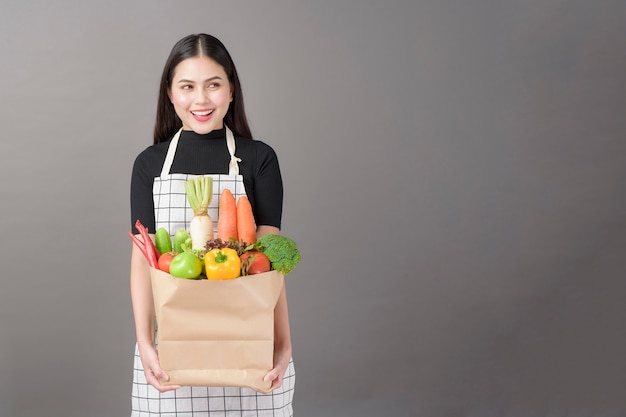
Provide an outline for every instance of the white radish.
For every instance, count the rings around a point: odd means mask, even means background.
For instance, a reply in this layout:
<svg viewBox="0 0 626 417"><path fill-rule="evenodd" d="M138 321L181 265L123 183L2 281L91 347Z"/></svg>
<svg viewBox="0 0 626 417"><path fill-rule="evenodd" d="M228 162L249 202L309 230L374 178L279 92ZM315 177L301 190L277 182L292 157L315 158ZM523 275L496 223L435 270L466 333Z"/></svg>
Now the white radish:
<svg viewBox="0 0 626 417"><path fill-rule="evenodd" d="M189 231L192 243L192 249L197 250L204 250L206 243L214 238L213 223L212 219L208 214L208 208L212 198L212 177L208 176L201 176L184 182L188 202L194 213L190 222Z"/></svg>

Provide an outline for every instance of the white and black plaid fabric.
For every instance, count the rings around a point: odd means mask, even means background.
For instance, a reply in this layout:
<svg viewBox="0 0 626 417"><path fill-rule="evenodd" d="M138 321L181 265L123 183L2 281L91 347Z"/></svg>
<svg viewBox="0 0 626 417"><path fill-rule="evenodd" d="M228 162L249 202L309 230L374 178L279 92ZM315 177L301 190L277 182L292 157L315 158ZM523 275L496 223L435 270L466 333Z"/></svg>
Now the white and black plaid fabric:
<svg viewBox="0 0 626 417"><path fill-rule="evenodd" d="M132 417L198 417L202 416L211 417L293 417L292 403L295 384L295 372L292 360L285 374L281 387L268 394L258 393L250 388L224 387L182 387L177 390L161 393L146 382L144 372L138 352L135 347L134 372L132 390Z"/></svg>

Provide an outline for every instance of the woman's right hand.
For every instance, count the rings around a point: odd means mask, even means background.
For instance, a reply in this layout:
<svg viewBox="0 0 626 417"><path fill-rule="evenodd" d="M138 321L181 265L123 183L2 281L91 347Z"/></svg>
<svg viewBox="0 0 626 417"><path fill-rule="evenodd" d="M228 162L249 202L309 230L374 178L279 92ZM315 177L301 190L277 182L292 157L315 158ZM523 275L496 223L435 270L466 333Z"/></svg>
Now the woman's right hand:
<svg viewBox="0 0 626 417"><path fill-rule="evenodd" d="M144 370L146 381L160 392L165 392L179 388L179 385L166 385L169 377L161 367L154 341L155 318L149 267L146 259L137 246L132 245L130 281L132 305L136 329L136 339L140 357Z"/></svg>
<svg viewBox="0 0 626 417"><path fill-rule="evenodd" d="M157 351L155 347L151 345L149 346L139 346L139 351L140 357L144 370L146 381L161 393L181 388L179 385L168 385L162 384L169 382L169 377L161 367L160 364Z"/></svg>

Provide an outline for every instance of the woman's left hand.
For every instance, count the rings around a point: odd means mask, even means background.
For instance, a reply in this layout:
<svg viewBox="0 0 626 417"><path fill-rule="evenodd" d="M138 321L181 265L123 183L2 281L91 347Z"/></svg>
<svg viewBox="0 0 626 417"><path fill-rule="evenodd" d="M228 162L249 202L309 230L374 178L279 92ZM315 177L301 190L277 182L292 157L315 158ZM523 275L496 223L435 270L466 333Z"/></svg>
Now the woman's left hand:
<svg viewBox="0 0 626 417"><path fill-rule="evenodd" d="M284 376L291 360L292 352L292 348L289 324L288 313L286 290L284 284L275 307L274 314L275 337L273 361L273 368L264 376L264 382L271 384L268 392L280 387Z"/></svg>
<svg viewBox="0 0 626 417"><path fill-rule="evenodd" d="M281 386L284 375L290 362L291 356L290 352L276 352L274 363L274 368L269 371L264 378L265 383L270 381L271 385L269 389L270 391L278 388Z"/></svg>

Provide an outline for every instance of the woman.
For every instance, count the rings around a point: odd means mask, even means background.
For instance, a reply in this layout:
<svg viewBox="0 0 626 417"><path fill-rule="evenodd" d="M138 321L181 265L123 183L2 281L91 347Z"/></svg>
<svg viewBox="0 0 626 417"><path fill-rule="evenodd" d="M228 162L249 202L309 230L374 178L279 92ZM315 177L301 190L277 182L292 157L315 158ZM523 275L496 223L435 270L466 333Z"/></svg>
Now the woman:
<svg viewBox="0 0 626 417"><path fill-rule="evenodd" d="M169 202L184 193L182 182L173 180L179 174L223 176L236 182L235 188L244 189L252 205L259 236L280 231L283 191L280 171L275 151L265 143L252 139L244 109L241 87L233 61L222 43L211 35L199 34L185 37L174 46L166 63L161 79L154 135L154 144L139 154L134 163L131 184L131 223L139 220L152 232L163 226L172 233L181 228L189 228L184 210ZM132 397L132 416L210 416L213 410L218 415L257 416L291 416L295 375L291 358L291 345L286 294L284 286L275 309L275 333L274 368L267 373L265 380L272 383L273 391L267 395L247 388L183 387L167 384L168 376L160 367L156 345L155 318L148 264L142 253L133 245L130 276L131 295L137 338Z"/></svg>

